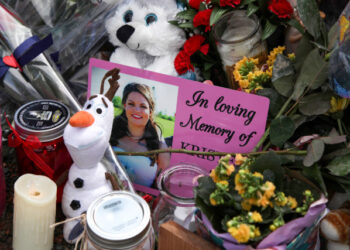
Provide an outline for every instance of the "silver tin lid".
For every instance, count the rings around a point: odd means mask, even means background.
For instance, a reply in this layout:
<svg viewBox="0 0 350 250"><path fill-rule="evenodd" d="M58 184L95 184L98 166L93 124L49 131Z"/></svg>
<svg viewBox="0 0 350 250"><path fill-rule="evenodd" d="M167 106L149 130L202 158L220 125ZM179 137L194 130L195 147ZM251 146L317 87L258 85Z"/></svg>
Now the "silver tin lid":
<svg viewBox="0 0 350 250"><path fill-rule="evenodd" d="M148 236L151 229L150 216L150 209L146 201L138 195L127 191L113 191L100 197L93 202L92 202L87 211L87 231L89 238L95 245L104 249L126 249L136 246Z"/></svg>
<svg viewBox="0 0 350 250"><path fill-rule="evenodd" d="M26 139L29 135L36 136L41 142L45 142L54 140L62 136L64 129L68 122L70 117L70 113L68 107L62 103L57 101L44 99L42 100L38 100L27 103L20 107L16 112L14 118L15 128L18 133L22 139Z"/></svg>

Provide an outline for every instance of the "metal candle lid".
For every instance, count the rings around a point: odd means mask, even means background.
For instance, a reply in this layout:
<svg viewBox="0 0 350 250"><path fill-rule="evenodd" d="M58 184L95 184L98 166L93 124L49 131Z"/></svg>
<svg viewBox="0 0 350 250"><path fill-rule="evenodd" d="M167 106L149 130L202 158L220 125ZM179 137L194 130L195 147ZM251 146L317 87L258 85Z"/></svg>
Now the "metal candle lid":
<svg viewBox="0 0 350 250"><path fill-rule="evenodd" d="M62 103L52 100L37 100L28 103L20 107L16 112L14 117L15 127L16 130L19 134L22 139L26 139L29 135L36 136L41 142L45 142L49 141L54 140L62 136L64 129L68 122L70 115L68 107Z"/></svg>
<svg viewBox="0 0 350 250"><path fill-rule="evenodd" d="M107 249L120 249L129 248L137 245L147 237L149 230L151 230L150 215L150 210L146 201L141 197L133 193L126 191L113 191L102 196L95 200L89 207L87 211L87 231L89 239L97 246Z"/></svg>

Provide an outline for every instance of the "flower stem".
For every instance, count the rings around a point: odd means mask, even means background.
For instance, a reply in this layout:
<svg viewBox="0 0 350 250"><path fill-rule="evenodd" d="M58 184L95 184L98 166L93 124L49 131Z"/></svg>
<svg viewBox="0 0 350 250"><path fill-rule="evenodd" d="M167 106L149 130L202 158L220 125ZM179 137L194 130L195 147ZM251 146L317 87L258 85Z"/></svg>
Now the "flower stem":
<svg viewBox="0 0 350 250"><path fill-rule="evenodd" d="M183 149L175 149L169 148L167 149L161 149L142 152L127 152L115 151L114 153L117 155L141 156L146 156L158 154L163 153L181 153L197 155L203 155L220 156L224 156L229 154L231 155L235 155L238 153L230 152L210 152L194 151ZM277 154L282 155L304 155L308 152L305 150L281 150L279 151L273 151ZM265 154L272 151L260 151L261 152L242 153L243 156L256 156L260 155Z"/></svg>

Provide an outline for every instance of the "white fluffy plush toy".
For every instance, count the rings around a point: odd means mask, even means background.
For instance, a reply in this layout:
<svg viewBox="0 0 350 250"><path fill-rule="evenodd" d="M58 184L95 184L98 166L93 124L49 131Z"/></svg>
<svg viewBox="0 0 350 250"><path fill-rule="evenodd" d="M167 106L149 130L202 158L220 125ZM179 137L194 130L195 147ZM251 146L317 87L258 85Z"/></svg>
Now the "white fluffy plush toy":
<svg viewBox="0 0 350 250"><path fill-rule="evenodd" d="M167 22L174 19L176 14L179 10L176 5L175 0L123 0L118 6L113 16L106 21L106 28L109 35L109 41L117 47L110 58L111 62L122 64L165 74L176 76L178 75L174 67L174 60L180 49L183 45L185 41L185 35L183 30Z"/></svg>
<svg viewBox="0 0 350 250"><path fill-rule="evenodd" d="M111 133L114 115L114 107L111 101L118 88L119 70L114 69L107 72L102 81L100 94L91 96L84 106L82 111L78 112L72 116L64 132L64 142L73 160L73 163L69 171L68 180L64 188L62 200L62 210L66 217L70 218L78 216L87 211L88 207L92 201L101 195L112 190L111 184L106 178L106 170L103 164L100 162L108 146ZM64 237L67 242L74 243L83 229L78 219L64 224ZM112 77L109 79L110 87L106 94L102 95L104 91L103 83L108 77Z"/></svg>

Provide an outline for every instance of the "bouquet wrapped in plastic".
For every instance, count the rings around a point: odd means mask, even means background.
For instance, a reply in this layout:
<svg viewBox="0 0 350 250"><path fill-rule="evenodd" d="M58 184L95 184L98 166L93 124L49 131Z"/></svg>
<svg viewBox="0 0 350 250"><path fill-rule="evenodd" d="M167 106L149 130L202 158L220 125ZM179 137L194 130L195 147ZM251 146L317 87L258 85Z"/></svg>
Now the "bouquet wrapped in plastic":
<svg viewBox="0 0 350 250"><path fill-rule="evenodd" d="M42 52L52 45L52 38L50 34L42 38L34 35L31 29L22 23L11 11L0 4L0 50L1 54L0 63L0 85L7 90L17 90L15 91L7 91L8 95L16 97L26 96L21 100L17 100L24 103L30 100L34 100L42 98L57 100L66 104L71 110L73 114L81 109L80 105L71 91L67 86L63 78L56 68L51 64L51 60L46 57ZM111 148L109 147L103 160L106 167L117 175L119 181L120 187L124 189L133 190L131 183L127 175L116 159Z"/></svg>
<svg viewBox="0 0 350 250"><path fill-rule="evenodd" d="M327 200L311 182L294 170L290 170L281 166L280 158L275 154L269 153L256 159L236 156L235 166L229 162L231 157L227 156L220 159L217 167L213 169L209 177L201 177L198 181L199 185L195 188L196 206L201 210L202 223L209 232L215 242L227 249L246 249L248 246L259 249L269 248L286 249L289 244L301 244L294 241L299 234L308 230L314 232L318 235L318 230L313 230L325 209ZM309 244L317 244L317 236L315 240Z"/></svg>
<svg viewBox="0 0 350 250"><path fill-rule="evenodd" d="M104 23L109 14L113 11L116 1L108 1L110 2L100 1L99 5L91 1L67 0L49 0L45 1L35 0L3 0L2 2L9 8L13 10L26 25L37 34L42 35L52 34L54 43L46 52L47 55L53 55L56 63L59 67L62 74L74 67L87 64L90 57L95 54L107 39Z"/></svg>

